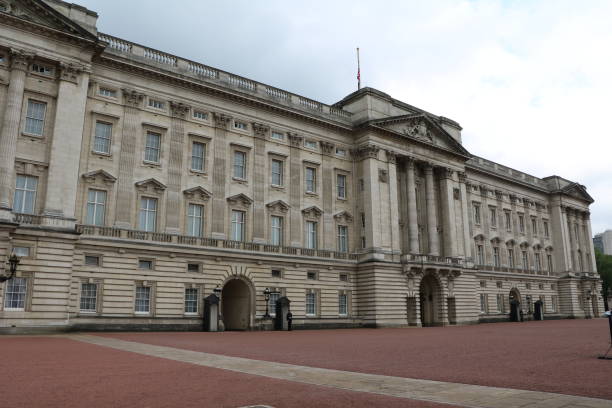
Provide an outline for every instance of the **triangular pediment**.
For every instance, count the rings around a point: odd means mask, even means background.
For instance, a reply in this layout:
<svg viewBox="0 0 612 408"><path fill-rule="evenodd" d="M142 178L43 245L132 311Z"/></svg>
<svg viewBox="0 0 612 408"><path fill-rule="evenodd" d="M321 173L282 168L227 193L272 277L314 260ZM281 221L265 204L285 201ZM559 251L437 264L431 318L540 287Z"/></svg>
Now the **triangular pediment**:
<svg viewBox="0 0 612 408"><path fill-rule="evenodd" d="M227 201L232 204L236 204L241 205L246 207L251 205L253 201L253 200L246 195L242 193L238 193L240 194L237 194L227 198Z"/></svg>
<svg viewBox="0 0 612 408"><path fill-rule="evenodd" d="M113 176L109 173L104 170L100 169L93 171L89 172L82 175L82 178L89 182L101 181L107 183L112 183L116 181L116 177Z"/></svg>
<svg viewBox="0 0 612 408"><path fill-rule="evenodd" d="M314 218L318 218L322 215L323 211L319 208L316 206L310 206L310 207L303 209L302 212L306 217Z"/></svg>
<svg viewBox="0 0 612 408"><path fill-rule="evenodd" d="M74 35L91 40L96 41L97 37L92 33L79 24L69 18L44 1L38 0L22 0L18 1L5 2L6 6L5 14L43 26L75 36ZM61 8L61 5L56 6Z"/></svg>
<svg viewBox="0 0 612 408"><path fill-rule="evenodd" d="M287 203L282 200L278 200L265 204L267 208L272 211L276 211L284 213L288 211L290 207Z"/></svg>
<svg viewBox="0 0 612 408"><path fill-rule="evenodd" d="M137 189L141 191L145 191L149 189L151 189L157 192L160 192L166 189L165 185L159 181L153 178L151 178L146 180L138 182L135 183Z"/></svg>
<svg viewBox="0 0 612 408"><path fill-rule="evenodd" d="M342 211L334 215L334 217L337 221L351 223L353 220L353 216L347 211Z"/></svg>
<svg viewBox="0 0 612 408"><path fill-rule="evenodd" d="M191 198L195 198L204 201L208 201L212 196L212 194L204 188L200 186L195 186L197 187L190 188L183 191L183 193L186 197Z"/></svg>
<svg viewBox="0 0 612 408"><path fill-rule="evenodd" d="M578 183L572 183L567 186L561 189L562 193L578 199L586 201L589 203L593 203L594 199L587 193L586 188L582 185Z"/></svg>
<svg viewBox="0 0 612 408"><path fill-rule="evenodd" d="M431 117L424 113L411 114L392 117L371 121L369 125L387 130L412 140L431 145L465 156L471 156L469 152L440 125Z"/></svg>

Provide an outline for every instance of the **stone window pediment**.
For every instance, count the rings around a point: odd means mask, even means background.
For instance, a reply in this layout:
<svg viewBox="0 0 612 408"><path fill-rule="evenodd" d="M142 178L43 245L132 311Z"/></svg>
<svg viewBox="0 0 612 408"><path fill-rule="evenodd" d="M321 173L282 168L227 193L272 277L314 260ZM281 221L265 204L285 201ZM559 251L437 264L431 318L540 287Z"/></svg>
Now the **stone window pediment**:
<svg viewBox="0 0 612 408"><path fill-rule="evenodd" d="M117 179L109 173L104 170L100 169L98 170L89 172L82 175L83 179L88 183L95 183L110 184L114 183Z"/></svg>
<svg viewBox="0 0 612 408"><path fill-rule="evenodd" d="M303 215L307 218L314 219L318 219L322 215L323 211L319 208L316 206L312 206L302 210Z"/></svg>
<svg viewBox="0 0 612 408"><path fill-rule="evenodd" d="M281 200L277 200L266 204L266 206L270 211L278 213L285 213L289 210L290 206L285 202Z"/></svg>
<svg viewBox="0 0 612 408"><path fill-rule="evenodd" d="M166 188L164 184L153 178L151 178L146 180L135 183L137 190L141 192L150 192L158 194L162 193Z"/></svg>
<svg viewBox="0 0 612 408"><path fill-rule="evenodd" d="M183 191L183 194L189 199L196 199L202 201L208 201L212 196L212 194L201 186L195 186L197 187L190 188Z"/></svg>
<svg viewBox="0 0 612 408"><path fill-rule="evenodd" d="M245 208L249 207L252 204L253 200L244 194L242 193L238 193L240 194L237 194L227 198L228 203Z"/></svg>
<svg viewBox="0 0 612 408"><path fill-rule="evenodd" d="M349 212L345 211L342 211L334 215L334 217L338 222L345 223L352 223L353 219L353 217Z"/></svg>

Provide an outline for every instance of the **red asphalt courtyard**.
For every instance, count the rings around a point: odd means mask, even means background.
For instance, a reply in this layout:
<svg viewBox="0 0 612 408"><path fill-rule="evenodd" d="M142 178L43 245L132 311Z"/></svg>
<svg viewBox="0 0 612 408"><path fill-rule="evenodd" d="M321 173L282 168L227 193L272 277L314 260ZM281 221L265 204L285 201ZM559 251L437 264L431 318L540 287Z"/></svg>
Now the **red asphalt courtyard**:
<svg viewBox="0 0 612 408"><path fill-rule="evenodd" d="M213 333L191 332L93 333L99 336L202 352L306 366L385 375L585 396L612 400L612 361L596 359L610 346L608 322L604 319L489 324L453 327L397 329L360 329L278 332L235 332ZM59 336L1 336L0 341L0 368L2 374L0 407L233 407L261 404L277 407L450 407L443 405L280 380L190 364L87 344Z"/></svg>

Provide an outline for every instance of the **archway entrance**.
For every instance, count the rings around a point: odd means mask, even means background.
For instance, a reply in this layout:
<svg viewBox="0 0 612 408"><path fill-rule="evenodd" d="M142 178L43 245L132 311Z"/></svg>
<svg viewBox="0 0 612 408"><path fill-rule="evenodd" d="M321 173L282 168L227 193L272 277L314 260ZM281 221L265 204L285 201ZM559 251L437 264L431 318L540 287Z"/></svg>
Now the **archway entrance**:
<svg viewBox="0 0 612 408"><path fill-rule="evenodd" d="M250 292L247 283L239 279L232 279L225 284L222 291L222 311L223 321L226 330L247 330L249 327L250 313Z"/></svg>
<svg viewBox="0 0 612 408"><path fill-rule="evenodd" d="M419 292L420 294L420 311L421 323L424 327L437 325L440 321L440 310L441 292L439 283L433 275L428 274L421 280Z"/></svg>
<svg viewBox="0 0 612 408"><path fill-rule="evenodd" d="M517 288L512 288L509 295L510 313L510 321L517 322L521 320L520 312L521 304L521 296Z"/></svg>

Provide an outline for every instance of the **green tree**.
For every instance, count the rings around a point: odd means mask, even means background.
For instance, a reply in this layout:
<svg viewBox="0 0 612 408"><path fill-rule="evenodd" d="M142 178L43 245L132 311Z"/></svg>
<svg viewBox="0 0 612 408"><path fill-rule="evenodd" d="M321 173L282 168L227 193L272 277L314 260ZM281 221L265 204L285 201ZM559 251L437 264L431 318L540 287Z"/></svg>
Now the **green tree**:
<svg viewBox="0 0 612 408"><path fill-rule="evenodd" d="M610 310L610 306L607 301L609 293L612 293L612 255L606 255L595 249L596 264L597 270L601 277L602 281L602 295L604 299L605 310Z"/></svg>

